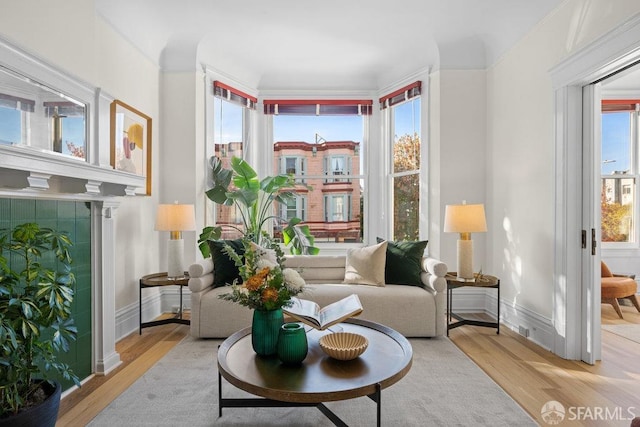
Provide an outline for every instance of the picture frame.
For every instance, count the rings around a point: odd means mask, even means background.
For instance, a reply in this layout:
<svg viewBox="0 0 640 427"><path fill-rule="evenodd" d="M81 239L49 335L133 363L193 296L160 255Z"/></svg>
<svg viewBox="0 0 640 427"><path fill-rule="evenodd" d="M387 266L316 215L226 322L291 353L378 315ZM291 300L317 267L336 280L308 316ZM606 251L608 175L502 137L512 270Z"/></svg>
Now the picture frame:
<svg viewBox="0 0 640 427"><path fill-rule="evenodd" d="M119 100L114 100L110 107L110 132L111 136L110 157L111 166L116 170L132 173L145 178L145 187L137 190L136 194L151 195L152 159L151 153L152 145L152 119L148 116L135 108Z"/></svg>

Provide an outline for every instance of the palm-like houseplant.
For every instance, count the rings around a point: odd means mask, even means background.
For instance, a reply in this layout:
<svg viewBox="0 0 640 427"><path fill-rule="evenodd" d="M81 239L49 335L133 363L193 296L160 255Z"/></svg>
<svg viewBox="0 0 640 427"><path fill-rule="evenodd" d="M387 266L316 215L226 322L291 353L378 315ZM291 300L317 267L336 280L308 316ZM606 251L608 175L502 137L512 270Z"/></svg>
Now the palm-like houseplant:
<svg viewBox="0 0 640 427"><path fill-rule="evenodd" d="M217 204L228 206L236 205L239 209L242 218L244 229L240 229L230 225L226 225L238 230L253 242L260 245L269 235L263 228L272 220L279 220L272 212L273 202L285 204L295 197L295 183L292 176L284 175L268 176L260 180L255 170L245 161L236 157L231 158L231 169L224 168L221 160L217 157L212 157L210 161L212 186L206 193L207 197ZM291 254L316 254L320 251L314 244L314 238L311 234L308 225L301 225L300 218L292 218L283 229L283 243L290 247ZM198 240L200 250L206 258L209 254L207 240L220 238L222 231L222 226L204 228Z"/></svg>
<svg viewBox="0 0 640 427"><path fill-rule="evenodd" d="M73 323L72 315L73 286L75 279L71 269L72 260L69 253L72 243L67 234L48 228L41 228L37 223L25 223L8 230L0 230L0 421L7 420L40 403L46 397L47 384L51 385L52 373L57 373L79 385L78 378L73 374L68 365L58 360L59 351L68 351L70 341L76 338L77 330ZM54 425L59 403L59 395L55 407ZM37 425L45 425L41 418ZM59 393L60 385L55 390Z"/></svg>

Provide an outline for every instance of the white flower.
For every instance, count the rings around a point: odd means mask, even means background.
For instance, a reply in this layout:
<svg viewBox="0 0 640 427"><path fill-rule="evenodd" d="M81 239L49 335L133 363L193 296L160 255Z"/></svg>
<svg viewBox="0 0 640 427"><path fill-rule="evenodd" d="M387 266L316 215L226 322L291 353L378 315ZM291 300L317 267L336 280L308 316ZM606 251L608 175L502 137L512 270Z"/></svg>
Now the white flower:
<svg viewBox="0 0 640 427"><path fill-rule="evenodd" d="M270 269L271 270L275 269L278 265L266 259L261 259L257 261L256 265L257 271L261 270L266 267Z"/></svg>
<svg viewBox="0 0 640 427"><path fill-rule="evenodd" d="M289 268L285 268L283 271L283 275L286 287L293 292L301 292L305 284L304 280L301 276L296 270Z"/></svg>

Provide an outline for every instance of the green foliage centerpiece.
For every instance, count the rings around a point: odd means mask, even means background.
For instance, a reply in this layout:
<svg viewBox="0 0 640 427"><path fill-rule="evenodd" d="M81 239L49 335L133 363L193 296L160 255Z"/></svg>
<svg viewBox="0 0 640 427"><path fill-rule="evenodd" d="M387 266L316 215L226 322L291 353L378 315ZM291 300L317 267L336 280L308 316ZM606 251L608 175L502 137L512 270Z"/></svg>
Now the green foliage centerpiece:
<svg viewBox="0 0 640 427"><path fill-rule="evenodd" d="M252 343L255 353L264 356L270 356L276 354L278 337L283 321L282 307L291 305L291 298L304 290L305 281L296 270L283 267L283 252L278 244L269 239L264 239L268 245L267 249L260 247L245 236L243 243L245 249L244 258L239 256L230 245L226 245L224 250L234 262L239 269L242 283L234 282L231 286L231 292L218 296L222 299L235 302L254 310L252 326Z"/></svg>

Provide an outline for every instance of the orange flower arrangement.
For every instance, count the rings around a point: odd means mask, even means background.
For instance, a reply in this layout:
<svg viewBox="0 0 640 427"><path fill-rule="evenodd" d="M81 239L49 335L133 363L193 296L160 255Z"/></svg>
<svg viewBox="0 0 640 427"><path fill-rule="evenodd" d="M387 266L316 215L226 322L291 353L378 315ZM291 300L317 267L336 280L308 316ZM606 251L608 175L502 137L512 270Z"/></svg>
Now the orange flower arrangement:
<svg viewBox="0 0 640 427"><path fill-rule="evenodd" d="M229 245L224 248L226 252L239 268L242 283L234 282L231 286L231 293L221 294L219 298L239 303L252 309L265 310L273 310L291 305L291 297L303 291L305 282L296 270L283 267L284 254L277 243L269 241L269 248L265 249L252 243L249 239L245 238L243 242L245 249L244 257L240 257Z"/></svg>

